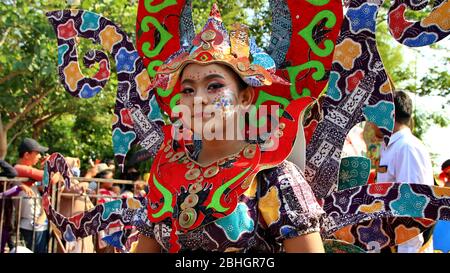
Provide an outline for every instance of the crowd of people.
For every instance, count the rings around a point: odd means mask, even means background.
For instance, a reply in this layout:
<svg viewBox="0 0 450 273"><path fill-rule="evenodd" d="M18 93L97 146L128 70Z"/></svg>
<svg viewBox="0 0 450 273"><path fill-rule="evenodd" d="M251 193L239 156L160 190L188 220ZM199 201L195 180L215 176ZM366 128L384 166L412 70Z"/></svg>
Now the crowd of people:
<svg viewBox="0 0 450 273"><path fill-rule="evenodd" d="M0 160L0 177L13 178L23 178L19 180L11 180L6 187L7 191L3 192L3 183L0 192L0 212L3 211L2 223L1 252L24 252L47 253L51 230L42 203L43 186L41 182L44 176L44 164L49 157L47 153L49 148L43 146L32 138L24 138L18 148L19 158L13 166L4 160ZM51 181L58 184L59 201L58 210L63 216L70 217L90 209L95 205L115 200L119 198L144 197L146 193L146 184L135 167L129 167L124 174L118 175L120 180L114 180L115 172L114 160L94 161L90 160L85 171L81 173L82 166L79 158L65 157L73 176L70 189L67 189L61 181ZM101 233L95 238L90 237L81 239L75 242L64 242L63 238L58 238L57 252L91 253L96 252L115 252L114 248L108 246L100 239L124 227L118 225L111 225L109 230ZM122 180L127 180L128 184L122 184ZM105 180L96 181L96 177ZM60 179L56 176L51 179Z"/></svg>

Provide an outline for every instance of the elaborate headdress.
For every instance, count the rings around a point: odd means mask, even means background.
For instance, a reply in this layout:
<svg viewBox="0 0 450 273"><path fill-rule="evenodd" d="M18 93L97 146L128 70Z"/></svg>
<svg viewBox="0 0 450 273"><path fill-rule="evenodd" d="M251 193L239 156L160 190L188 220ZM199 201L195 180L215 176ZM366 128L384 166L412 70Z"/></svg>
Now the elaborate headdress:
<svg viewBox="0 0 450 273"><path fill-rule="evenodd" d="M194 38L191 46L183 46L165 61L158 69L156 73L155 86L167 90L174 88L181 72L186 65L191 63L202 64L219 63L228 66L244 80L248 85L256 87L261 86L270 85L274 82L289 84L286 81L275 75L276 69L275 61L266 53L256 45L255 40L249 36L249 30L247 26L238 23L232 24L229 35L223 23L221 16L216 4L214 4L210 13L210 16L202 30Z"/></svg>

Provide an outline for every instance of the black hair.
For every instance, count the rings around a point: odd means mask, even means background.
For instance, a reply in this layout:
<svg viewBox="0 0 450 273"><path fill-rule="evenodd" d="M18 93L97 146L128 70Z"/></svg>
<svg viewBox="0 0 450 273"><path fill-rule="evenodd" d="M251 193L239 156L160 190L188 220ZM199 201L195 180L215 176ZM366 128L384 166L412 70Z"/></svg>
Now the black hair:
<svg viewBox="0 0 450 273"><path fill-rule="evenodd" d="M26 153L29 151L19 151L19 158L22 158L25 154Z"/></svg>
<svg viewBox="0 0 450 273"><path fill-rule="evenodd" d="M450 159L447 160L442 164L441 169L442 171L450 166Z"/></svg>
<svg viewBox="0 0 450 273"><path fill-rule="evenodd" d="M115 173L111 170L105 170L101 172L96 175L95 178L104 178L108 175L107 174L111 173L113 174Z"/></svg>
<svg viewBox="0 0 450 273"><path fill-rule="evenodd" d="M107 159L107 161L106 159L104 163L105 163L109 165L114 165L115 163L114 159Z"/></svg>
<svg viewBox="0 0 450 273"><path fill-rule="evenodd" d="M395 121L398 123L409 126L410 121L412 116L412 101L411 99L406 92L400 90L395 92L394 93L395 116Z"/></svg>

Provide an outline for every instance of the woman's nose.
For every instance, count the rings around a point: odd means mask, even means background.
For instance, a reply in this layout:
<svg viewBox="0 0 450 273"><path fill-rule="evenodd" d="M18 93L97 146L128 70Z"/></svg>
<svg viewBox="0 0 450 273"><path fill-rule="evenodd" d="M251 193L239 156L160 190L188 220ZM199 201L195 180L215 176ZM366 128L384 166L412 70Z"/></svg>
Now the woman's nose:
<svg viewBox="0 0 450 273"><path fill-rule="evenodd" d="M198 90L195 97L194 98L194 104L202 104L207 105L209 101L209 98L207 92L203 90Z"/></svg>

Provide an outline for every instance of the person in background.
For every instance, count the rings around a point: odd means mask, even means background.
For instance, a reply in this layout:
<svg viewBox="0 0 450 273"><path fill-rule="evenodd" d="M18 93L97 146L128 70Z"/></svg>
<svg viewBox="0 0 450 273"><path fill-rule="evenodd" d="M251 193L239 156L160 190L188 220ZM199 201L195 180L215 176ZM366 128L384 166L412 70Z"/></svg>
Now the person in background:
<svg viewBox="0 0 450 273"><path fill-rule="evenodd" d="M377 172L378 167L379 163L381 144L383 141L383 134L381 130L373 123L369 122L365 122L363 134L363 138L365 143L367 147L367 152L365 156L370 159L371 163L371 168L367 184L372 184L376 182Z"/></svg>
<svg viewBox="0 0 450 273"><path fill-rule="evenodd" d="M23 198L21 206L21 217L19 222L20 232L24 239L27 248L31 249L34 253L47 253L48 247L48 222L42 203L41 195L35 182L42 181L44 173L44 171L34 167L41 161L41 167L47 158L42 158L41 153L47 152L48 148L41 145L35 140L31 138L24 138L18 148L19 154L19 159L17 163L14 167L17 172L19 177L25 177L30 179L22 184L26 185L34 191L35 198ZM27 193L21 192L18 196L28 197ZM35 238L33 243L33 237Z"/></svg>
<svg viewBox="0 0 450 273"><path fill-rule="evenodd" d="M135 181L134 186L134 197L146 197L146 193L147 194L145 190L147 182L146 184L146 182L142 180L137 180L139 181Z"/></svg>
<svg viewBox="0 0 450 273"><path fill-rule="evenodd" d="M93 178L98 174L97 167L97 166L92 160L91 158L89 161L89 167L86 172L84 176L86 178Z"/></svg>
<svg viewBox="0 0 450 273"><path fill-rule="evenodd" d="M134 196L134 183L140 179L140 174L138 170L135 167L131 166L132 167L127 167L126 172L121 175L121 179L127 180L133 182L133 184L123 184L121 189L122 195L121 193L122 198L129 198Z"/></svg>
<svg viewBox="0 0 450 273"><path fill-rule="evenodd" d="M12 240L11 233L13 229L12 214L13 214L12 205L12 200L8 198L18 195L22 190L28 197L33 197L34 193L31 188L23 184L11 187L2 183L8 183L6 182L0 183L0 216L3 210L3 222L1 236L0 253L4 253L5 247L7 243L10 250L14 248L14 244ZM17 171L9 163L4 160L0 160L0 177L13 178L17 176ZM1 191L6 188L5 192ZM2 199L5 198L5 200Z"/></svg>
<svg viewBox="0 0 450 273"><path fill-rule="evenodd" d="M112 188L112 193L113 191L116 196L121 196L121 187L117 185L113 185Z"/></svg>
<svg viewBox="0 0 450 273"><path fill-rule="evenodd" d="M97 204L100 204L115 200L116 194L113 190L113 186L114 186L112 182L100 182L99 187L99 195L105 196L98 199ZM97 174L94 178L109 179L113 179L114 173L113 169L112 169L105 163L101 163L97 165ZM107 197L110 196L112 197Z"/></svg>
<svg viewBox="0 0 450 273"><path fill-rule="evenodd" d="M115 161L112 159L108 159L110 160L106 160L105 163L107 164L108 168L112 170L114 173L115 169Z"/></svg>
<svg viewBox="0 0 450 273"><path fill-rule="evenodd" d="M9 163L4 160L0 159L0 177L2 177L13 178L17 176L17 172Z"/></svg>
<svg viewBox="0 0 450 273"><path fill-rule="evenodd" d="M427 150L421 141L412 134L410 127L413 107L411 98L403 91L394 91L395 116L395 120L393 133L387 146L383 143L380 152L380 160L377 175L377 183L385 182L408 183L423 184L432 186L434 183L431 159ZM418 253L424 243L424 236L421 234L402 244L398 245L398 253ZM432 242L428 247L420 252L433 252Z"/></svg>
<svg viewBox="0 0 450 273"><path fill-rule="evenodd" d="M439 179L444 183L443 186L446 187L450 187L450 159L447 159L441 166L441 171L442 171L439 176Z"/></svg>

